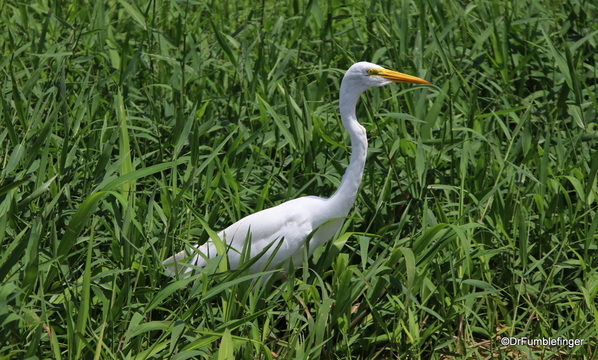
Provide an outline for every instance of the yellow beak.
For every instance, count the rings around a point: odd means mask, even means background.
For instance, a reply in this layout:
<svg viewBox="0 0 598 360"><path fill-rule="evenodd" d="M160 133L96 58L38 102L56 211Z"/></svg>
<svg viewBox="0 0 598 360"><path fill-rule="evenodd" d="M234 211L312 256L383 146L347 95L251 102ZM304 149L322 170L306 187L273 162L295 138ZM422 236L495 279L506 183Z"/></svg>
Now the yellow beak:
<svg viewBox="0 0 598 360"><path fill-rule="evenodd" d="M369 76L380 76L388 80L398 82L432 85L431 83L427 81L417 77L390 70L386 69L373 68L368 70Z"/></svg>

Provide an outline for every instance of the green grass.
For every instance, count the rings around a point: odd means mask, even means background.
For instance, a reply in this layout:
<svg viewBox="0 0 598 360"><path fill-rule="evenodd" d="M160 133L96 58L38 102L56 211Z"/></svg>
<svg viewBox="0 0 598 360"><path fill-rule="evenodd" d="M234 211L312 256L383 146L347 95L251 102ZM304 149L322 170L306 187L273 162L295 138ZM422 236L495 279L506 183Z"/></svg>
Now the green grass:
<svg viewBox="0 0 598 360"><path fill-rule="evenodd" d="M0 359L421 359L473 358L598 359L598 315L598 131L597 122L598 6L592 1L385 1L376 2L302 1L253 2L132 0L77 2L39 0L31 2L0 1ZM203 273L182 281L165 277L161 261L188 245L207 240L209 229L219 230L246 215L302 195L330 196L338 185L351 151L341 126L336 102L343 69L362 59L433 81L434 87L395 85L368 91L358 106L358 117L368 131L371 146L362 188L349 219L333 242L280 279L261 284L243 270L224 272L219 258L210 262ZM582 346L501 346L500 337L584 339Z"/></svg>

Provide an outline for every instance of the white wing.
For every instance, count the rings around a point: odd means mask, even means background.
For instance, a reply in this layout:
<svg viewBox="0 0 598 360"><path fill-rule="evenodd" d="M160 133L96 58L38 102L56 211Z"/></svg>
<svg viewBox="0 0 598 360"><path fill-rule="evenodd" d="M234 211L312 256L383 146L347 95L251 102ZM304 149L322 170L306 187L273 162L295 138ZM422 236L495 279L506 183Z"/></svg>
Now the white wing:
<svg viewBox="0 0 598 360"><path fill-rule="evenodd" d="M330 240L343 223L344 217L327 221L332 215L327 210L328 199L312 196L307 196L285 202L277 206L263 210L245 217L222 231L217 235L230 247L227 254L230 266L233 270L238 267L246 239L251 239L250 257L256 256L272 243L270 247L251 267L249 272L254 273L275 268L284 261L292 257L295 264L300 264L308 235L316 228L316 233L312 236L309 247L310 254L318 247ZM188 276L193 269L187 265L202 267L206 265L206 260L194 251L185 250L164 261L168 275L173 276L177 273ZM212 241L208 240L204 245L194 247L200 252L204 254L206 258L213 258L218 254ZM266 269L266 263L275 251L275 255ZM279 248L279 241L283 241ZM185 262L188 257L192 258Z"/></svg>

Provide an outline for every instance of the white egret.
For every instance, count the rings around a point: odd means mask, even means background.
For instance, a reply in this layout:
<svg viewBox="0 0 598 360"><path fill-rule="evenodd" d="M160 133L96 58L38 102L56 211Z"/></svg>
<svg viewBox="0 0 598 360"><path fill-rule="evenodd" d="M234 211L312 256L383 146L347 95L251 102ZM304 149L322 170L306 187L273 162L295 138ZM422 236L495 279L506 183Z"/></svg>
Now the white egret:
<svg viewBox="0 0 598 360"><path fill-rule="evenodd" d="M309 256L318 248L330 240L342 225L354 202L362 180L368 145L365 128L358 123L355 112L356 104L360 95L369 88L382 86L395 82L422 84L431 84L423 79L386 69L376 64L365 62L358 62L349 68L342 80L340 91L339 105L342 124L350 135L352 152L349 165L341 180L340 187L329 199L313 196L304 196L258 212L245 217L218 233L219 238L227 244L228 250L227 254L230 268L234 269L238 267L242 252L246 241L250 241L250 258L256 255L275 242L250 268L251 273L274 269L283 262L291 258L295 264L301 264L305 247L308 246ZM202 267L207 263L207 259L217 256L217 251L212 239L192 250L184 250L163 262L169 275L189 276L194 267ZM266 269L267 261L276 249L276 253ZM312 231L312 237L306 245Z"/></svg>

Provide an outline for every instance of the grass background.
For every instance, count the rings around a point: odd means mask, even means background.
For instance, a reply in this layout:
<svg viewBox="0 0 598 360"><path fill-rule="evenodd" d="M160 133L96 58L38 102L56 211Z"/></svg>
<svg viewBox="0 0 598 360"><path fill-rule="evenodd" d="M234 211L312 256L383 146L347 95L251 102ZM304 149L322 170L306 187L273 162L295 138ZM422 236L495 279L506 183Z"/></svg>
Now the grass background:
<svg viewBox="0 0 598 360"><path fill-rule="evenodd" d="M354 1L188 1L134 0L76 2L39 0L30 2L0 1L0 330L0 359L312 359L477 358L598 359L597 120L598 7L593 1ZM370 151L362 187L353 210L335 241L279 281L251 282L245 270L225 271L215 258L201 274L184 281L166 278L160 262L185 246L207 240L207 229L218 230L246 215L301 195L329 196L338 185L351 151L336 108L341 72L360 59L431 80L435 87L396 85L368 91L358 106L358 117L369 133ZM585 339L583 346L501 346L500 337Z"/></svg>

